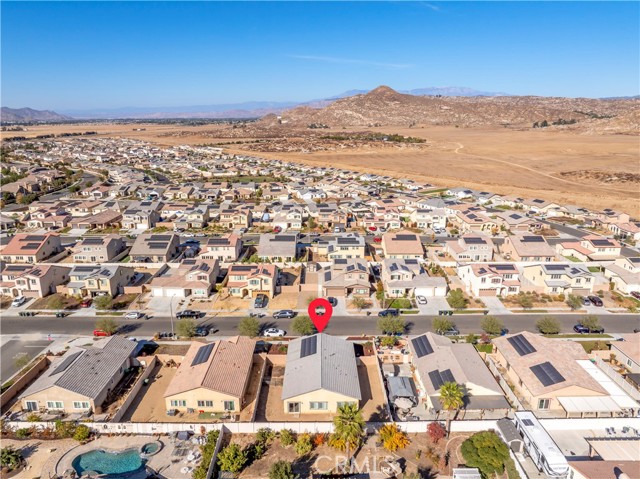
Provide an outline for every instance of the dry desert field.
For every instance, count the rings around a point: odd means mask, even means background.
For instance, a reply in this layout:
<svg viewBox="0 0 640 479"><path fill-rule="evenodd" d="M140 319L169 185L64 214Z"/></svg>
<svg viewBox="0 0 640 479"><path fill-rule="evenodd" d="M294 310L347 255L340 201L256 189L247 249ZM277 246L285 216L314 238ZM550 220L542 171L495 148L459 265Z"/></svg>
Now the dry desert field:
<svg viewBox="0 0 640 479"><path fill-rule="evenodd" d="M601 209L606 208L621 209L640 217L640 143L638 135L590 135L549 129L469 128L419 126L414 128L398 127L369 128L368 131L425 138L428 142L418 147L389 147L345 148L334 151L269 153L246 149L241 145L229 145L230 151L277 159L284 159L301 163L331 166L427 181L440 186L459 186L527 197L538 197L563 203ZM229 141L224 132L228 127L217 125L186 126L182 125L85 123L77 125L30 126L27 132L4 132L3 136L34 136L42 134L94 130L101 136L135 138L163 145L215 143ZM324 130L321 134L334 133L347 134L348 130ZM133 131L143 127L146 131Z"/></svg>

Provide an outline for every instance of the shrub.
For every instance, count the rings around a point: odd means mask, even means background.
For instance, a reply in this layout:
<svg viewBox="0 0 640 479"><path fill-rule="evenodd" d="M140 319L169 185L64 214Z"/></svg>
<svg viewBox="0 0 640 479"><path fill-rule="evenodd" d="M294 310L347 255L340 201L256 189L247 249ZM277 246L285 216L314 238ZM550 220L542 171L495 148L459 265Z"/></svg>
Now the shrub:
<svg viewBox="0 0 640 479"><path fill-rule="evenodd" d="M315 333L315 328L313 323L309 317L305 316L298 316L293 319L291 325L291 329L298 334L302 336L311 335Z"/></svg>
<svg viewBox="0 0 640 479"><path fill-rule="evenodd" d="M315 447L318 447L323 445L326 441L326 435L322 433L316 433L313 437L313 443Z"/></svg>
<svg viewBox="0 0 640 479"><path fill-rule="evenodd" d="M33 431L29 428L21 428L16 430L16 437L20 439L25 439L29 437Z"/></svg>
<svg viewBox="0 0 640 479"><path fill-rule="evenodd" d="M377 324L378 328L384 334L401 334L405 332L406 327L406 323L403 319L396 317L383 317L378 320Z"/></svg>
<svg viewBox="0 0 640 479"><path fill-rule="evenodd" d="M288 429L283 429L285 430L280 431L280 440L281 444L285 447L287 447L295 443L296 441L295 435L292 430Z"/></svg>
<svg viewBox="0 0 640 479"><path fill-rule="evenodd" d="M566 300L566 304L569 306L571 310L576 310L581 308L582 306L582 301L580 297L573 295L570 294Z"/></svg>
<svg viewBox="0 0 640 479"><path fill-rule="evenodd" d="M381 338L380 342L381 346L388 347L392 347L396 345L398 341L396 336L385 336Z"/></svg>
<svg viewBox="0 0 640 479"><path fill-rule="evenodd" d="M188 338L194 337L196 333L196 321L191 318L183 318L178 322L176 327L178 336Z"/></svg>
<svg viewBox="0 0 640 479"><path fill-rule="evenodd" d="M78 425L73 436L74 440L81 442L86 441L90 436L91 432L89 428L85 425Z"/></svg>
<svg viewBox="0 0 640 479"><path fill-rule="evenodd" d="M94 300L93 302L95 306L98 310L107 310L112 309L112 305L113 299L110 295L103 295L101 296L97 296Z"/></svg>
<svg viewBox="0 0 640 479"><path fill-rule="evenodd" d="M351 301L351 305L358 310L367 309L371 307L372 305L371 301L367 300L366 298L358 297L354 297Z"/></svg>
<svg viewBox="0 0 640 479"><path fill-rule="evenodd" d="M102 318L96 322L96 328L105 332L109 334L113 334L118 330L118 326L115 320L111 318Z"/></svg>
<svg viewBox="0 0 640 479"><path fill-rule="evenodd" d="M22 453L11 446L7 446L0 450L0 467L6 467L10 470L17 469L22 462L23 458Z"/></svg>
<svg viewBox="0 0 640 479"><path fill-rule="evenodd" d="M246 452L242 450L239 445L234 443L227 446L218 454L218 464L222 471L234 472L240 472L245 465L248 459Z"/></svg>
<svg viewBox="0 0 640 479"><path fill-rule="evenodd" d="M454 323L452 320L442 317L434 317L432 325L435 332L446 331L454 327Z"/></svg>
<svg viewBox="0 0 640 479"><path fill-rule="evenodd" d="M454 289L456 290L451 290L447 298L448 303L452 308L459 309L464 309L468 304L468 299L464 295L463 291L460 289Z"/></svg>
<svg viewBox="0 0 640 479"><path fill-rule="evenodd" d="M269 428L260 428L256 433L256 442L266 445L270 444L276 435L275 431Z"/></svg>
<svg viewBox="0 0 640 479"><path fill-rule="evenodd" d="M587 315L582 318L580 322L583 326L591 330L601 329L600 328L600 321L598 317L594 315Z"/></svg>
<svg viewBox="0 0 640 479"><path fill-rule="evenodd" d="M279 460L271 465L268 474L268 479L293 479L297 476L292 472L291 463L283 460Z"/></svg>
<svg viewBox="0 0 640 479"><path fill-rule="evenodd" d="M383 443L383 447L389 451L393 452L406 447L410 444L410 440L405 432L400 430L396 424L387 424L380 429L379 432L380 437Z"/></svg>
<svg viewBox="0 0 640 479"><path fill-rule="evenodd" d="M27 422L38 422L42 421L42 419L40 415L36 413L32 412L33 413L28 414L26 418Z"/></svg>
<svg viewBox="0 0 640 479"><path fill-rule="evenodd" d="M299 435L295 445L295 451L298 456L304 456L308 454L312 451L313 447L311 437L308 433L304 433Z"/></svg>
<svg viewBox="0 0 640 479"><path fill-rule="evenodd" d="M431 422L427 428L427 433L432 442L436 444L442 439L446 436L446 430L444 426L439 422Z"/></svg>
<svg viewBox="0 0 640 479"><path fill-rule="evenodd" d="M481 320L480 325L483 331L484 331L488 334L495 335L499 335L504 327L504 323L499 319L493 316L486 316Z"/></svg>

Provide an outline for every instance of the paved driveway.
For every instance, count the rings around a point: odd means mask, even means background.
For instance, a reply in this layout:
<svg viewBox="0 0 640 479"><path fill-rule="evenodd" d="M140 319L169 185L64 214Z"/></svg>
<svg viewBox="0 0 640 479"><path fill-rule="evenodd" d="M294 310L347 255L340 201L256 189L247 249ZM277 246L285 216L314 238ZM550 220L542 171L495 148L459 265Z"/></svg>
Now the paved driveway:
<svg viewBox="0 0 640 479"><path fill-rule="evenodd" d="M424 315L437 316L440 310L448 310L452 309L449 305L445 297L427 297L427 305L418 304L418 308L420 312L420 314Z"/></svg>
<svg viewBox="0 0 640 479"><path fill-rule="evenodd" d="M507 308L504 305L497 297L481 297L482 300L488 310L490 314L511 314L511 311Z"/></svg>

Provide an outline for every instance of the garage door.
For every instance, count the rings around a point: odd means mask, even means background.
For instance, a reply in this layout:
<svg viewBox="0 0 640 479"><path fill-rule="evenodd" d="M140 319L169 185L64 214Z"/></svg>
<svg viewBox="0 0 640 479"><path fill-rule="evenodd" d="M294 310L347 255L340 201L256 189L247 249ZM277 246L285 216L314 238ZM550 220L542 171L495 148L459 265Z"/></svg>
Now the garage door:
<svg viewBox="0 0 640 479"><path fill-rule="evenodd" d="M573 288L572 290L572 294L574 295L578 295L585 296L591 294L591 292L587 289L579 289Z"/></svg>
<svg viewBox="0 0 640 479"><path fill-rule="evenodd" d="M420 288L415 288L415 295L418 296L433 297L434 295L434 288L432 287L418 287Z"/></svg>
<svg viewBox="0 0 640 479"><path fill-rule="evenodd" d="M185 297L185 293L184 289L180 288L152 288L152 297Z"/></svg>
<svg viewBox="0 0 640 479"><path fill-rule="evenodd" d="M479 292L480 293L479 296L483 297L492 296L496 296L496 290L494 289L480 289Z"/></svg>

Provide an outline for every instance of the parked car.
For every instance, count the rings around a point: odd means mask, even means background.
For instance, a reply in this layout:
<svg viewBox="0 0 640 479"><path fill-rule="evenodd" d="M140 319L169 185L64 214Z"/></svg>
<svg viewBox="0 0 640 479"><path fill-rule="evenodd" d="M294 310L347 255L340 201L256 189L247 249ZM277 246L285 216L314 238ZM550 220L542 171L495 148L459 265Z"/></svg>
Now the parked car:
<svg viewBox="0 0 640 479"><path fill-rule="evenodd" d="M204 337L208 335L209 333L209 328L205 327L197 327L195 332L195 336L198 337Z"/></svg>
<svg viewBox="0 0 640 479"><path fill-rule="evenodd" d="M639 300L640 300L640 292L634 291L633 291L629 294L633 297Z"/></svg>
<svg viewBox="0 0 640 479"><path fill-rule="evenodd" d="M241 235L247 233L248 229L247 231L247 228L243 227L244 228L240 228L239 232Z"/></svg>
<svg viewBox="0 0 640 479"><path fill-rule="evenodd" d="M144 317L145 316L144 313L133 311L129 311L131 312L127 312L124 316L125 319L140 319Z"/></svg>
<svg viewBox="0 0 640 479"><path fill-rule="evenodd" d="M583 297L582 299L584 307L585 306L590 306L591 304L591 302L588 297Z"/></svg>
<svg viewBox="0 0 640 479"><path fill-rule="evenodd" d="M327 300L332 307L336 307L338 304L338 300L334 297L328 297Z"/></svg>
<svg viewBox="0 0 640 479"><path fill-rule="evenodd" d="M264 294L258 294L255 299L254 302L254 308L262 308L266 307L268 300L267 296Z"/></svg>
<svg viewBox="0 0 640 479"><path fill-rule="evenodd" d="M112 335L112 334L99 329L95 329L93 332L93 336L96 337L108 337Z"/></svg>
<svg viewBox="0 0 640 479"><path fill-rule="evenodd" d="M461 332L454 327L452 327L446 330L438 331L437 330L437 334L445 336L459 336Z"/></svg>
<svg viewBox="0 0 640 479"><path fill-rule="evenodd" d="M426 305L428 303L427 298L421 295L417 295L415 298L418 304Z"/></svg>
<svg viewBox="0 0 640 479"><path fill-rule="evenodd" d="M367 229L371 231L372 231L372 232L377 230L377 227L375 226L371 226Z"/></svg>
<svg viewBox="0 0 640 479"><path fill-rule="evenodd" d="M82 308L86 308L90 307L92 303L92 299L90 298L86 298L81 301L80 305Z"/></svg>
<svg viewBox="0 0 640 479"><path fill-rule="evenodd" d="M181 236L186 237L194 237L194 233L186 232L185 232L181 234L183 235Z"/></svg>
<svg viewBox="0 0 640 479"><path fill-rule="evenodd" d="M274 328L268 328L263 331L262 336L267 337L282 337L286 335L286 331L280 329Z"/></svg>
<svg viewBox="0 0 640 479"><path fill-rule="evenodd" d="M507 336L505 335L509 334L509 329L507 328L502 328L500 332L500 336Z"/></svg>
<svg viewBox="0 0 640 479"><path fill-rule="evenodd" d="M380 232L385 233L387 230L388 229L384 227L380 227L379 230Z"/></svg>
<svg viewBox="0 0 640 479"><path fill-rule="evenodd" d="M274 311L273 318L278 319L290 319L294 317L295 317L296 313L292 310L280 310L275 312Z"/></svg>
<svg viewBox="0 0 640 479"><path fill-rule="evenodd" d="M381 317L393 316L394 317L399 315L399 310L395 308L391 308L393 309L386 309L379 312L378 311L378 316Z"/></svg>
<svg viewBox="0 0 640 479"><path fill-rule="evenodd" d="M594 306L598 307L602 307L603 305L603 301L597 296L588 296L588 298Z"/></svg>
<svg viewBox="0 0 640 479"><path fill-rule="evenodd" d="M18 296L12 301L11 306L13 307L17 307L21 306L26 302L26 298L23 296Z"/></svg>
<svg viewBox="0 0 640 479"><path fill-rule="evenodd" d="M187 318L198 318L200 317L200 313L199 311L191 310L184 310L177 313L176 316L178 319Z"/></svg>
<svg viewBox="0 0 640 479"><path fill-rule="evenodd" d="M276 226L275 228L274 226L273 232L276 233L280 233L282 231L282 227L278 226Z"/></svg>
<svg viewBox="0 0 640 479"><path fill-rule="evenodd" d="M575 332L581 334L586 334L593 333L600 334L604 333L604 328L600 328L590 329L583 325L579 323L573 326L574 333Z"/></svg>
<svg viewBox="0 0 640 479"><path fill-rule="evenodd" d="M377 236L373 238L373 241L376 243L380 243L382 242L382 238L378 236Z"/></svg>

